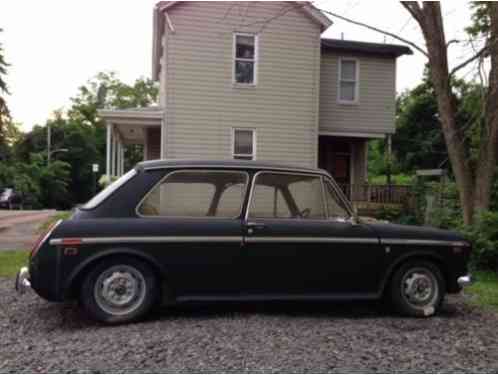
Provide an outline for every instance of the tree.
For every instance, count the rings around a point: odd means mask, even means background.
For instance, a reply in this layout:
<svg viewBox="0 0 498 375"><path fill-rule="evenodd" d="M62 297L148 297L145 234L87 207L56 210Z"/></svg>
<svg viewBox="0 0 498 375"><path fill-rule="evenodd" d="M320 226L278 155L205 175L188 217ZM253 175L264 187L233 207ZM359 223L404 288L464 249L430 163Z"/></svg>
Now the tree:
<svg viewBox="0 0 498 375"><path fill-rule="evenodd" d="M498 155L498 4L493 2L482 2L474 6L474 22L473 29L485 36L484 46L462 62L450 70L448 62L448 47L459 40L446 41L440 3L434 2L401 1L403 5L417 22L425 39L426 49L397 35L325 10L323 12L346 21L387 35L408 44L427 57L430 69L430 75L436 98L440 123L448 153L449 159L458 188L460 202L462 207L464 223L471 224L476 213L489 208ZM482 116L476 119L473 125L478 128L477 135L474 140L478 148L477 157L473 159L471 150L466 139L464 129L460 128L456 119L457 111L451 83L457 72L470 64L477 62L480 74L484 59L488 59L490 64L489 74L483 87L482 100L483 105Z"/></svg>
<svg viewBox="0 0 498 375"><path fill-rule="evenodd" d="M7 84L4 77L6 76L8 64L5 61L3 48L0 42L0 160L2 156L2 149L5 149L5 143L6 143L4 138L6 130L6 124L11 121L9 109L8 109L5 97L5 95L9 94ZM0 32L4 31L0 27Z"/></svg>
<svg viewBox="0 0 498 375"><path fill-rule="evenodd" d="M92 163L100 164L100 170L104 172L106 143L106 129L102 120L98 116L96 111L100 108L115 108L142 107L154 103L157 97L157 87L153 81L144 79L137 79L131 86L122 82L113 74L101 73L79 88L78 95L72 98L72 104L67 113L60 111L55 112L52 119L47 120L44 126L36 126L13 145L16 159L25 163L31 163L33 153L46 156L47 148L47 126L51 127L52 150L59 149L66 149L70 151L57 154L52 160L59 160L70 164L67 190L59 192L57 201L53 201L49 196L44 195L46 184L41 186L41 201L48 204L62 208L68 208L75 204L87 201L93 193L93 180ZM128 146L126 152L128 168L143 159L140 149Z"/></svg>
<svg viewBox="0 0 498 375"><path fill-rule="evenodd" d="M411 1L406 1L402 3L419 25L423 34L427 47L427 52L430 68L430 73L437 100L439 116L452 168L459 190L459 195L464 217L464 222L468 224L472 223L475 212L489 208L492 187L498 156L498 6L494 3L486 4L486 11L489 16L489 30L485 46L475 54L454 68L450 71L448 61L448 46L445 36L440 4L436 2L426 2L421 5L417 2ZM457 126L455 102L451 87L451 80L457 71L471 63L487 56L490 58L490 68L488 80L488 86L484 93L484 117L482 123L476 122L480 127L480 139L477 163L473 166L469 148L465 147L464 131Z"/></svg>

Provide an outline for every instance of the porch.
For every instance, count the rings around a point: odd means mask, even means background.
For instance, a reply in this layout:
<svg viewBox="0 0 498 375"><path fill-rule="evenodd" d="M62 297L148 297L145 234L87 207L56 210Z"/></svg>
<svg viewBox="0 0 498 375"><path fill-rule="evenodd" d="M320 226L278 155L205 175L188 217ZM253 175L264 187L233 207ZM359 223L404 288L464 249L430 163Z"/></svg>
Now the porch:
<svg viewBox="0 0 498 375"><path fill-rule="evenodd" d="M372 184L368 184L368 142L373 139L383 139L385 135L374 135L370 134L361 136L357 136L353 134L346 135L321 132L319 138L319 167L328 171L334 178L346 196L359 208L374 209L377 207L389 205L395 205L399 206L405 204L409 198L410 186Z"/></svg>
<svg viewBox="0 0 498 375"><path fill-rule="evenodd" d="M105 121L107 131L106 136L106 174L108 178L120 176L126 172L125 167L125 151L127 146L134 145L142 145L142 160L159 159L162 154L162 134L163 110L159 107L142 108L103 110L98 111L99 116Z"/></svg>

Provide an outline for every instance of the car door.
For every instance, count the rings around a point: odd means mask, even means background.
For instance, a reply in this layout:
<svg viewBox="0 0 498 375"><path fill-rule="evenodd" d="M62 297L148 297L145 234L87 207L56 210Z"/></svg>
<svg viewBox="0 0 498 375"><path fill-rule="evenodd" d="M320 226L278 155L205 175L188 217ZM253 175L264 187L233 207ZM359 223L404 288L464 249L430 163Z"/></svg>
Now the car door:
<svg viewBox="0 0 498 375"><path fill-rule="evenodd" d="M242 240L241 211L248 184L248 173L241 171L213 170L193 170L174 171L167 175L145 198L138 209L142 219L158 230L154 234L162 240L149 248L164 266L172 288L179 298L211 296L236 293L241 288L240 263Z"/></svg>
<svg viewBox="0 0 498 375"><path fill-rule="evenodd" d="M248 266L246 286L249 293L285 295L340 295L373 293L380 280L380 265L383 261L383 253L375 234L368 226L355 224L346 217L346 209L339 199L340 195L328 180L324 186L322 175L267 172L259 172L254 179L245 224L245 262ZM336 204L335 212L331 200Z"/></svg>

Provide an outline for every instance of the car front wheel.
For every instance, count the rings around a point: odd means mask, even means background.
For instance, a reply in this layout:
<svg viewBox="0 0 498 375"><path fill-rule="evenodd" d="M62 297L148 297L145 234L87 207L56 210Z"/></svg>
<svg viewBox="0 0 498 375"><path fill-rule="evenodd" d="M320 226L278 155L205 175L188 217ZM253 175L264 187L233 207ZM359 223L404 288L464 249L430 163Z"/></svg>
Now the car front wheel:
<svg viewBox="0 0 498 375"><path fill-rule="evenodd" d="M137 259L129 257L107 258L94 267L86 276L82 284L80 295L80 302L92 318L107 323L115 324L131 322L143 317L153 306L157 299L158 292L157 287L157 281L153 271L147 264Z"/></svg>
<svg viewBox="0 0 498 375"><path fill-rule="evenodd" d="M404 315L419 317L428 317L434 315L439 309L442 303L445 292L445 283L439 268L431 262L421 261L412 261L404 264L396 271L392 279L390 287L390 294L393 305L398 312Z"/></svg>

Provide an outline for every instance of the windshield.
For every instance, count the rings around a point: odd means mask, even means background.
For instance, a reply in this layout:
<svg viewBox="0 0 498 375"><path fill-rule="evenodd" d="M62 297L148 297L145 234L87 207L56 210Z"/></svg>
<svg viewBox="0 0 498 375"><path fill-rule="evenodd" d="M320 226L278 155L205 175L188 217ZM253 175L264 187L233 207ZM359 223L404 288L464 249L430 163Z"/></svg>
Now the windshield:
<svg viewBox="0 0 498 375"><path fill-rule="evenodd" d="M106 199L114 192L120 187L130 180L133 177L138 173L135 169L132 169L129 171L100 192L89 201L80 208L86 210L90 210L96 207Z"/></svg>

